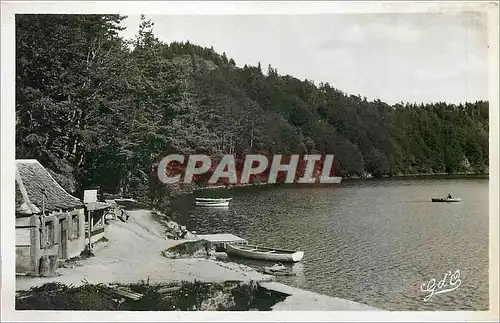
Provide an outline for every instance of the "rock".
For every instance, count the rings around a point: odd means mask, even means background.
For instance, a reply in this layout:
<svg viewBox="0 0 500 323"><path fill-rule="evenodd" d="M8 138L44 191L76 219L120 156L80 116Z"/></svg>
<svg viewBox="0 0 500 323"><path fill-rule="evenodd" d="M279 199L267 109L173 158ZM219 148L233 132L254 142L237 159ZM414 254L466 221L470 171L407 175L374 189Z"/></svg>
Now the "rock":
<svg viewBox="0 0 500 323"><path fill-rule="evenodd" d="M162 256L173 259L182 258L206 258L210 257L214 255L214 251L212 245L209 241L205 240L198 240L194 241L190 241L178 244L169 248L166 250L162 251Z"/></svg>

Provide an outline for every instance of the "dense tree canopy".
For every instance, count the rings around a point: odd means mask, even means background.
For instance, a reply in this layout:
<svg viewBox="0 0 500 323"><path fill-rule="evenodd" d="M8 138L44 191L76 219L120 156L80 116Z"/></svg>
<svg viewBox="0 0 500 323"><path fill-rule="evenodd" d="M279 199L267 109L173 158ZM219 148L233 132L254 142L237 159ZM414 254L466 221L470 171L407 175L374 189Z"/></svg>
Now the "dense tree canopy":
<svg viewBox="0 0 500 323"><path fill-rule="evenodd" d="M361 97L344 93L327 83L316 84L287 75L281 75L270 65L264 74L260 65L238 67L233 59L215 52L213 48L204 48L188 43L162 43L154 35L152 22L143 19L136 40L127 42L118 36L122 15L16 15L16 157L37 159L52 171L60 183L74 192L95 185L105 191L131 195L142 198L157 196L165 188L158 184L154 175L159 158L167 153L205 153L216 159L226 153L241 157L249 153L275 154L306 153L336 154L336 175L348 176L370 174L377 176L429 173L488 172L488 103L483 101L458 105L442 103L389 105L379 100L369 101Z"/></svg>

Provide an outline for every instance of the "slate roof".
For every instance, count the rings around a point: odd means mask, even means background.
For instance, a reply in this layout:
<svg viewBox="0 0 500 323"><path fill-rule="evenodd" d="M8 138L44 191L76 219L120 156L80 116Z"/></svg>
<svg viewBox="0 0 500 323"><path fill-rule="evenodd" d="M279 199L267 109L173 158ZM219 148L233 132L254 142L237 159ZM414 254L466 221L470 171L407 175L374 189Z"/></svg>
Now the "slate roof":
<svg viewBox="0 0 500 323"><path fill-rule="evenodd" d="M45 211L48 212L59 210L65 210L85 207L81 200L71 195L60 186L49 173L37 160L16 160L16 213L25 214L33 214L42 212L43 197L45 193Z"/></svg>

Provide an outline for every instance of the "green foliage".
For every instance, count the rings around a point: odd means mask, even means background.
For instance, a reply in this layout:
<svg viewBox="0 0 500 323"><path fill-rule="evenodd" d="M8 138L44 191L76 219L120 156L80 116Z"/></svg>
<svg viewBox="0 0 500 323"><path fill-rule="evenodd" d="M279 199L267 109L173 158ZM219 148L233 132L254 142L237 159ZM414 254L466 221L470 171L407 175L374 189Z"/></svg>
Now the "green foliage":
<svg viewBox="0 0 500 323"><path fill-rule="evenodd" d="M129 43L118 37L119 24L124 17L113 15L16 15L16 157L37 159L51 170L62 185L80 195L83 188L98 187L104 192L125 195L153 203L160 203L177 189L160 184L156 176L156 166L162 156L169 153L205 153L215 160L224 154L233 154L240 158L248 153L275 154L289 154L324 153L336 155L336 174L343 176L370 174L377 176L425 173L488 172L488 103L483 101L458 105L442 103L426 104L398 104L391 106L379 100L369 101L359 96L345 94L327 83L316 85L311 81L280 75L274 67L268 66L267 75L263 74L261 65L238 67L232 58L216 53L213 48L204 48L187 42L167 44L158 40L153 33L154 25L143 17L137 37Z"/></svg>

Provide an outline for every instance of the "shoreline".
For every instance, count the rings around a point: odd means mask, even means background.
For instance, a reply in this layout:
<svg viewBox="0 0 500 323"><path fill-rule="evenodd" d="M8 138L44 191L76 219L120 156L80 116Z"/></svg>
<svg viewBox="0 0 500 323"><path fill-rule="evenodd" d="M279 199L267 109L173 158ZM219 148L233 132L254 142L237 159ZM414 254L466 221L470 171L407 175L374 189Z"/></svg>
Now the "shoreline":
<svg viewBox="0 0 500 323"><path fill-rule="evenodd" d="M422 173L420 174L411 174L377 177L342 177L341 183L332 183L328 184L316 183L257 183L242 184L224 185L199 187L193 188L175 196L171 197L171 200L175 200L179 198L193 196L198 193L207 192L219 193L224 192L256 188L289 187L313 188L316 187L336 187L341 186L343 182L347 183L392 180L402 180L447 179L489 179L489 173L482 174L472 173L456 173L452 174L444 173Z"/></svg>
<svg viewBox="0 0 500 323"><path fill-rule="evenodd" d="M180 188L178 193L166 198L171 202L163 207L158 204L150 207L155 210L161 209L162 211L171 206L172 201L192 196L203 197L212 196L209 194L217 194L227 192L249 189L255 189L259 188L266 189L270 189L274 187L287 188L301 187L299 188L336 187L342 186L342 182L347 183L394 180L400 180L449 179L489 179L489 173L455 173L451 174L445 173L422 173L418 174L408 174L378 177L342 177L341 182L337 183L324 184L318 183L262 183L234 184L210 186L203 186Z"/></svg>
<svg viewBox="0 0 500 323"><path fill-rule="evenodd" d="M363 181L391 179L398 179L415 178L415 179L424 178L489 178L489 173L417 173L415 174L402 174L389 176L387 175L381 177L367 176L347 176L341 177L343 181ZM193 189L189 192L181 195L187 195L196 192L204 191L241 189L261 186L265 186L269 187L286 185L287 183L267 183L264 182L260 183L236 184L209 186L199 186ZM313 183L311 184L299 184L302 186L307 186L322 185L326 186L331 185L337 185L341 183L326 184L318 183ZM288 183L294 185L299 183Z"/></svg>
<svg viewBox="0 0 500 323"><path fill-rule="evenodd" d="M468 173L456 173L452 174L444 173L422 173L420 174L414 174L398 175L378 177L348 177L341 179L346 182L353 181L358 181L389 180L394 179L392 180L417 179L458 179L462 178L463 179L467 178L476 179L489 178L489 173L484 174Z"/></svg>
<svg viewBox="0 0 500 323"><path fill-rule="evenodd" d="M69 268L57 268L58 276L48 277L34 277L16 276L16 292L29 290L30 288L53 282L76 286L87 284L134 284L141 281L146 281L153 284L192 282L222 283L228 281L240 281L244 283L256 282L264 288L290 294L285 301L275 304L272 310L280 310L284 308L294 310L298 308L312 310L378 310L367 305L310 292L274 282L274 277L260 273L248 266L232 262L226 262L218 261L212 258L189 258L169 259L161 255L161 251L183 242L194 241L198 239L180 240L166 240L164 236L165 229L154 217L151 210L130 210L130 222L111 221L106 230L107 241L96 245L93 249L95 256L87 259L71 262ZM266 286L265 282L274 283Z"/></svg>

